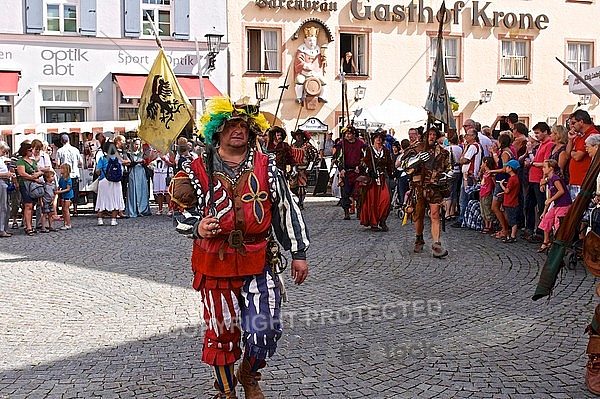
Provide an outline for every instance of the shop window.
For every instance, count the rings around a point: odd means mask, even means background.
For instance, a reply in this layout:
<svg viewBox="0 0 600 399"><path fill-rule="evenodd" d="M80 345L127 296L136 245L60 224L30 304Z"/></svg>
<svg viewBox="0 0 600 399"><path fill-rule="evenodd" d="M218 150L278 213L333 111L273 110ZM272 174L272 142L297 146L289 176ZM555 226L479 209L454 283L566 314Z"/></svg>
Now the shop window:
<svg viewBox="0 0 600 399"><path fill-rule="evenodd" d="M356 66L358 75L366 76L369 74L368 55L368 50L367 46L368 40L368 35L363 33L359 34L344 33L340 33L340 51L341 59L347 52L351 52L353 55L354 62ZM339 68L341 69L341 64Z"/></svg>
<svg viewBox="0 0 600 399"><path fill-rule="evenodd" d="M46 102L66 102L89 103L89 90L77 89L62 89L59 88L55 89L42 89L42 100Z"/></svg>
<svg viewBox="0 0 600 399"><path fill-rule="evenodd" d="M566 61L567 65L577 72L583 71L592 67L592 51L593 47L592 43L578 42L567 42L567 54Z"/></svg>
<svg viewBox="0 0 600 399"><path fill-rule="evenodd" d="M72 3L56 1L54 2L47 2L45 6L45 18L46 24L45 29L46 33L77 33L77 5Z"/></svg>
<svg viewBox="0 0 600 399"><path fill-rule="evenodd" d="M118 120L121 121L136 120L138 117L139 103L139 99L135 98L127 98L123 97L123 94L119 91L120 98L118 112Z"/></svg>
<svg viewBox="0 0 600 399"><path fill-rule="evenodd" d="M247 72L281 72L280 63L281 46L280 43L280 30L274 29L263 29L249 28L246 30L247 44Z"/></svg>
<svg viewBox="0 0 600 399"><path fill-rule="evenodd" d="M13 124L12 107L12 101L11 103L12 96L0 96L0 125L8 125Z"/></svg>
<svg viewBox="0 0 600 399"><path fill-rule="evenodd" d="M172 32L171 21L172 21L173 5L171 0L142 0L142 36L148 37L153 36L151 24L153 20L160 36L170 37Z"/></svg>
<svg viewBox="0 0 600 399"><path fill-rule="evenodd" d="M529 80L529 75L530 47L528 41L518 40L502 40L501 45L500 74L500 78L506 80Z"/></svg>
<svg viewBox="0 0 600 399"><path fill-rule="evenodd" d="M445 78L460 79L460 39L458 38L447 37L442 39L444 60ZM428 76L431 77L432 70L437 56L437 36L430 37L429 56Z"/></svg>

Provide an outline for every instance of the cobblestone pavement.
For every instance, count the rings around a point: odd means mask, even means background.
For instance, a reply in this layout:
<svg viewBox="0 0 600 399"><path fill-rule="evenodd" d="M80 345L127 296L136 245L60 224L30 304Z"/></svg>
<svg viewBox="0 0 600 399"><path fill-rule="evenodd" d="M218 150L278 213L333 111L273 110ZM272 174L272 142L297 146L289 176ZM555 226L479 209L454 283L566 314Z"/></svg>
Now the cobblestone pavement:
<svg viewBox="0 0 600 399"><path fill-rule="evenodd" d="M504 244L474 231L449 228L444 237L451 254L446 260L435 260L428 254L412 254L413 228L391 215L389 233L365 232L356 220L342 221L342 210L329 201L308 198L305 212L313 242L309 254L311 270L307 283L298 287L288 284L289 301L282 310L285 329L278 352L265 370L262 383L267 398L591 398L584 385L585 347L588 340L583 331L597 301L593 294L594 278L580 265L574 270L565 270L551 300L530 301L545 257L534 252L536 247L528 243ZM120 220L118 227L97 226L94 216L73 218L73 230L27 237L21 230L9 239L0 239L0 398L211 398L212 384L210 369L199 361L201 326L198 294L190 288L190 240L175 234L166 215Z"/></svg>

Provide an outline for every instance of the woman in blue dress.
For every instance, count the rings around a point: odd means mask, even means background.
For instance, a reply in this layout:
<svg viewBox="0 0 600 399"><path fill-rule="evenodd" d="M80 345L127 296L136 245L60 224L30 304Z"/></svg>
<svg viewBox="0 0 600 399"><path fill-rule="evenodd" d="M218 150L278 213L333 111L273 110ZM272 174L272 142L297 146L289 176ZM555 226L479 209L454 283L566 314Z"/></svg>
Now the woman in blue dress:
<svg viewBox="0 0 600 399"><path fill-rule="evenodd" d="M130 171L128 183L128 191L125 215L128 217L147 216L151 215L149 203L149 188L148 179L146 175L144 155L142 149L140 139L135 139L132 144L132 151L129 156L131 162L130 167Z"/></svg>

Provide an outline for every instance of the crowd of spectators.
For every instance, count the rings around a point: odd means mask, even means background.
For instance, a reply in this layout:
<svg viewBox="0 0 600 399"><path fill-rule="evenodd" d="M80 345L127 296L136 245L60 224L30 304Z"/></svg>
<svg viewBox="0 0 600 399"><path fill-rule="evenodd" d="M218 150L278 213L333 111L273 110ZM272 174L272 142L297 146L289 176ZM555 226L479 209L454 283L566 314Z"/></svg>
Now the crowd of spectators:
<svg viewBox="0 0 600 399"><path fill-rule="evenodd" d="M458 188L457 178L460 178L459 213L452 227L477 229L508 244L520 239L540 244L538 251L543 252L550 247L553 236L573 201L581 189L581 185L591 162L594 148L600 140L600 133L594 125L589 114L584 110L576 110L568 118L568 127L557 125L551 127L545 122L536 123L530 130L514 113L496 120L492 126L481 127L479 123L469 119L463 124L463 136L459 138L457 147L451 142L447 147L453 154L461 148L461 154L456 164L453 192ZM448 199L447 219L453 219L455 211L452 201L455 195ZM500 126L494 139L493 130L500 121Z"/></svg>
<svg viewBox="0 0 600 399"><path fill-rule="evenodd" d="M82 146L71 146L69 134L60 135L60 148L37 139L23 141L14 155L6 142L0 141L0 238L10 237L22 228L25 234L32 236L38 234L72 229L71 218L78 216L77 206L80 201L81 170L86 167L93 172L93 183L83 188L87 195L83 201L93 201L93 206L98 218L98 225L104 225L104 217L110 217L110 225L115 226L119 218L151 216L150 201L152 191L158 206L157 214L172 215L169 205L168 183L183 160L197 157L196 150L185 138L180 138L174 151L164 155L141 143L138 138L128 142L124 136L117 135L108 140L102 132L95 135L87 134ZM119 181L107 178L110 159L117 160L120 170ZM34 187L41 186L37 194ZM63 225L58 227L57 222Z"/></svg>

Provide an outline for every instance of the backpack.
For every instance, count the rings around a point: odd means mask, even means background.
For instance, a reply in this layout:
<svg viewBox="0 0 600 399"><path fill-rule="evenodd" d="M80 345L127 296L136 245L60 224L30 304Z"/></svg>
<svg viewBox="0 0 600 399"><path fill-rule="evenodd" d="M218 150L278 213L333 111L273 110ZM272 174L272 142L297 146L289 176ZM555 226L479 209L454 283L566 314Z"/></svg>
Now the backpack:
<svg viewBox="0 0 600 399"><path fill-rule="evenodd" d="M115 182L121 182L123 175L123 171L122 166L117 157L109 158L108 161L107 167L105 172L105 176L108 181Z"/></svg>

